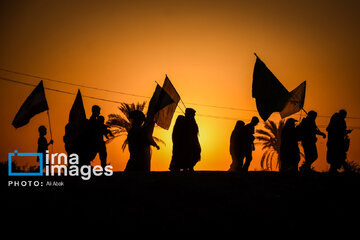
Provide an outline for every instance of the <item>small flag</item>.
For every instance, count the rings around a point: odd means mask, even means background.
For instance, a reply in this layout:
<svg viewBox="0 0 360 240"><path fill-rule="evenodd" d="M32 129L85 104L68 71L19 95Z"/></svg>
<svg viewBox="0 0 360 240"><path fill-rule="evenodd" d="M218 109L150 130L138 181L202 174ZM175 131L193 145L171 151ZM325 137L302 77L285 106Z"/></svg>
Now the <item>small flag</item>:
<svg viewBox="0 0 360 240"><path fill-rule="evenodd" d="M169 129L172 119L178 103L180 101L180 97L176 90L167 76L164 81L163 87L161 87L157 84L155 91L150 101L147 116L154 116L154 120L157 125L167 130Z"/></svg>
<svg viewBox="0 0 360 240"><path fill-rule="evenodd" d="M292 91L290 92L291 96L288 101L286 105L282 111L280 113L281 117L284 118L289 116L298 112L302 109L304 105L305 95L306 85L306 81L305 81L302 83Z"/></svg>
<svg viewBox="0 0 360 240"><path fill-rule="evenodd" d="M27 98L20 108L15 117L12 123L12 125L16 128L22 127L23 126L29 123L30 119L36 115L49 109L45 95L44 87L43 85L43 81L40 81L40 82L32 92Z"/></svg>
<svg viewBox="0 0 360 240"><path fill-rule="evenodd" d="M169 104L162 109L156 114L154 119L158 126L159 126L167 130L169 129L173 116L177 107L177 105L180 100L180 96L169 79L167 75L164 81L163 87L162 87L167 94L173 101L173 102Z"/></svg>

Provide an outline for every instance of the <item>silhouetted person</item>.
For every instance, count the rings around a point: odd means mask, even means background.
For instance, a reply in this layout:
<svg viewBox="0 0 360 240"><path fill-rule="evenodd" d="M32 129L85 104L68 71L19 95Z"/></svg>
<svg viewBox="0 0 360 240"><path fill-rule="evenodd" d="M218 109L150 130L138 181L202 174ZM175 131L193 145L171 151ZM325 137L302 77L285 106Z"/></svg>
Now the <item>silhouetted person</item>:
<svg viewBox="0 0 360 240"><path fill-rule="evenodd" d="M127 163L125 170L125 172L135 171L142 172L149 172L150 170L151 151L150 146L154 146L158 149L160 148L153 139L152 134L154 128L154 124L153 117L146 119L144 113L138 110L136 110L129 113L129 118L131 122L131 129L129 130L127 138L130 155L130 158Z"/></svg>
<svg viewBox="0 0 360 240"><path fill-rule="evenodd" d="M80 157L80 161L87 165L90 165L90 162L93 161L99 151L99 127L98 118L100 115L101 108L97 105L93 105L92 108L92 114L88 121L87 122L86 129L83 136L82 137L81 142L82 152L83 162Z"/></svg>
<svg viewBox="0 0 360 240"><path fill-rule="evenodd" d="M103 116L98 116L97 122L98 124L96 131L97 129L97 140L96 138L97 152L99 153L99 157L101 162L101 165L104 169L107 164L107 155L106 144L104 140L104 137L108 139L109 139L108 135L113 136L112 132L108 129L110 128L109 126L104 124L105 120Z"/></svg>
<svg viewBox="0 0 360 240"><path fill-rule="evenodd" d="M353 130L348 130L347 128L345 119L347 114L346 110L342 109L331 117L329 124L326 130L328 132L327 151L327 161L330 165L330 173L337 173L337 170L343 167L346 172L348 169L348 164L346 163L347 153L349 146L349 140L348 135Z"/></svg>
<svg viewBox="0 0 360 240"><path fill-rule="evenodd" d="M46 150L48 150L48 146L51 144L53 144L53 140L51 139L48 143L47 140L45 137L46 133L47 135L47 130L45 126L41 125L38 129L39 134L38 143L37 152L43 154L43 161L45 161L45 158ZM39 158L37 158L37 162L39 162ZM45 167L45 164L43 164L43 167Z"/></svg>
<svg viewBox="0 0 360 240"><path fill-rule="evenodd" d="M93 105L92 108L92 114L89 120L89 121L94 122L96 122L97 119L100 115L101 108L97 105Z"/></svg>
<svg viewBox="0 0 360 240"><path fill-rule="evenodd" d="M230 152L232 159L232 163L231 163L229 171L241 171L243 166L243 160L245 155L244 152L244 133L245 129L244 128L245 124L243 121L239 120L236 124L234 129L232 132L230 140Z"/></svg>
<svg viewBox="0 0 360 240"><path fill-rule="evenodd" d="M254 142L255 138L254 136L255 130L255 126L259 123L259 119L258 118L254 116L249 124L245 125L244 128L244 146L245 162L242 168L243 171L247 172L249 167L252 160L252 151L256 150L255 149ZM242 164L242 160L241 163L239 164Z"/></svg>
<svg viewBox="0 0 360 240"><path fill-rule="evenodd" d="M281 135L280 158L280 169L279 167L280 172L295 173L298 171L298 164L300 160L300 152L298 144L299 138L299 137L295 124L296 120L292 118L288 118L286 122L282 131Z"/></svg>
<svg viewBox="0 0 360 240"><path fill-rule="evenodd" d="M173 150L172 159L169 167L170 171L178 171L182 170L187 171L193 171L194 167L201 157L201 147L198 138L199 131L198 126L195 120L195 115L196 111L190 107L185 110L185 116L179 115L175 123L172 135L173 145Z"/></svg>
<svg viewBox="0 0 360 240"><path fill-rule="evenodd" d="M311 167L312 163L316 161L318 157L317 147L316 145L317 139L316 135L320 135L324 137L322 138L326 138L326 137L325 133L321 132L318 128L315 121L318 114L314 111L309 111L307 117L303 119L299 125L298 126L300 137L301 135L301 140L304 151L305 156L305 160L303 164L300 168L301 171L307 172L311 171Z"/></svg>

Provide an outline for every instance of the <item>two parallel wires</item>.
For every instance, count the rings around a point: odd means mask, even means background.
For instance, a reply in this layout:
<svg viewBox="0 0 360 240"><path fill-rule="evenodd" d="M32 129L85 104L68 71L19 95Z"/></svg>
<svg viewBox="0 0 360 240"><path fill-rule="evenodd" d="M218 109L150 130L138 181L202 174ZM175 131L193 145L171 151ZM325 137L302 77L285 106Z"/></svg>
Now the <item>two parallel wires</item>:
<svg viewBox="0 0 360 240"><path fill-rule="evenodd" d="M64 81L54 79L26 73L11 70L3 68L0 68L0 71L27 77L63 84L80 88L84 88L94 90L110 93L120 94L126 96L142 98L147 99L151 98L148 96L131 93L113 90L96 87ZM189 102L183 103L184 107L186 104L195 106L213 108L227 110L249 112L257 113L257 111L253 109L239 108L235 107L221 106L216 105L204 104ZM122 104L126 102L124 102L113 100L114 99L101 98L88 95L81 95L85 98L107 102L112 103L118 104ZM3 81L34 87L37 85L33 84L1 76L0 75L0 80ZM236 118L204 114L197 114L197 116L208 118L236 121ZM45 87L45 89L51 91L71 95L76 95L76 93L71 92L54 88ZM346 117L349 119L359 120L360 117L354 117ZM317 117L324 118L330 118L331 116L320 115ZM360 129L360 126L353 126L350 128L356 129ZM326 126L319 125L319 127L324 127Z"/></svg>

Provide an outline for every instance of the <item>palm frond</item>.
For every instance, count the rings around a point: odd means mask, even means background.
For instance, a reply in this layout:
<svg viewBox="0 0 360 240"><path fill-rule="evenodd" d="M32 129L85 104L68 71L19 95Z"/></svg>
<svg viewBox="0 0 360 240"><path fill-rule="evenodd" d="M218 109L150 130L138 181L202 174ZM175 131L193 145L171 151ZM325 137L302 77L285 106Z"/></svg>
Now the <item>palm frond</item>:
<svg viewBox="0 0 360 240"><path fill-rule="evenodd" d="M269 150L267 150L263 153L260 163L261 167L263 170L267 170L264 168L264 163L267 156L269 152Z"/></svg>
<svg viewBox="0 0 360 240"><path fill-rule="evenodd" d="M263 136L256 136L255 139L261 142L265 142L263 143L267 142L271 142L270 141L271 138Z"/></svg>
<svg viewBox="0 0 360 240"><path fill-rule="evenodd" d="M255 131L257 132L255 133L259 134L269 137L270 138L275 136L270 132L266 131L262 129L259 129Z"/></svg>
<svg viewBox="0 0 360 240"><path fill-rule="evenodd" d="M272 170L273 165L273 161L276 161L276 167L278 167L280 163L279 157L281 141L281 132L284 127L285 123L285 119L281 119L278 124L271 120L266 121L264 124L265 129L256 130L257 136L254 137L263 145L261 150L266 150L261 158L260 163L261 167L265 170Z"/></svg>
<svg viewBox="0 0 360 240"><path fill-rule="evenodd" d="M285 119L281 119L279 123L278 129L279 133L281 133L285 125L286 120Z"/></svg>
<svg viewBox="0 0 360 240"><path fill-rule="evenodd" d="M113 136L110 136L109 139L108 139L104 142L107 144L111 143L114 139L122 136L126 136L128 134L124 133L113 133Z"/></svg>
<svg viewBox="0 0 360 240"><path fill-rule="evenodd" d="M273 127L270 122L272 121L270 120L266 120L268 121L264 122L264 126L266 130L267 128L270 132L271 133L274 135L275 135L276 131L274 131Z"/></svg>
<svg viewBox="0 0 360 240"><path fill-rule="evenodd" d="M126 147L128 144L128 139L126 138L122 145L121 149L123 150L121 151L125 151Z"/></svg>
<svg viewBox="0 0 360 240"><path fill-rule="evenodd" d="M276 151L272 151L270 155L269 153L269 159L268 157L267 161L269 165L269 169L272 170L273 160L273 156L275 155Z"/></svg>
<svg viewBox="0 0 360 240"><path fill-rule="evenodd" d="M126 118L128 121L129 114L131 111L138 110L143 111L145 107L146 103L145 101L141 103L130 103L132 104L126 103L121 103L121 105L117 107L120 111Z"/></svg>
<svg viewBox="0 0 360 240"><path fill-rule="evenodd" d="M107 122L106 121L107 126L108 124L111 128L122 129L126 131L129 131L131 127L131 123L126 119L125 119L120 115L116 115L118 116L109 116L109 118Z"/></svg>
<svg viewBox="0 0 360 240"><path fill-rule="evenodd" d="M108 120L105 124L109 125L114 136L109 138L105 143L109 143L118 137L127 135L131 127L131 122L130 124L129 116L130 112L131 112L135 110L144 111L146 105L146 101L142 102L134 103L121 103L118 107L119 111L120 109L121 114L109 114L108 116ZM123 143L121 148L123 151L125 150L127 145L128 145L128 141L126 137ZM153 137L155 141L163 144L166 145L164 141L156 137Z"/></svg>
<svg viewBox="0 0 360 240"><path fill-rule="evenodd" d="M274 147L272 142L268 142L270 143L263 144L262 150L263 150L267 149L276 151L275 147Z"/></svg>
<svg viewBox="0 0 360 240"><path fill-rule="evenodd" d="M275 122L271 120L268 120L269 123L271 127L270 128L270 129L276 138L277 136L278 138L278 128Z"/></svg>

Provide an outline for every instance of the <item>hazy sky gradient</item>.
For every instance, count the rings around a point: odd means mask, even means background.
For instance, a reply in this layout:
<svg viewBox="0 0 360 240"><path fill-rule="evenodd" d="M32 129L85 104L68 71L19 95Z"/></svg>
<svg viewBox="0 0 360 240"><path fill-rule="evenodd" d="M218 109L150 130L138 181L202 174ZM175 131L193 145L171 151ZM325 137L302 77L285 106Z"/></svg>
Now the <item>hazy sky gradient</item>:
<svg viewBox="0 0 360 240"><path fill-rule="evenodd" d="M0 67L74 83L126 92L150 97L155 89L155 81L162 82L167 73L187 106L195 108L199 114L238 119L249 121L252 116L258 113L197 106L188 103L216 105L255 110L255 102L251 95L252 76L256 52L289 91L299 85L303 80L307 80L307 90L304 109L318 111L319 115L329 116L341 108L347 109L349 116L360 116L359 92L360 87L358 62L360 35L359 31L360 17L360 3L356 1L111 1L0 1ZM45 113L35 117L27 126L16 130L11 126L12 120L21 104L32 90L28 87L0 81L0 100L2 108L0 121L3 140L0 150L3 161L7 161L7 153L16 149L22 152L36 150L37 129L40 124L47 125L47 117ZM201 162L195 167L199 170L227 170L230 163L229 145L230 135L236 121L197 116L203 153ZM75 96L46 91L52 121L55 152L64 152L62 139L70 108ZM171 138L173 124L168 132L157 128L155 134L166 141L159 151L153 150L152 170L167 170L171 157ZM119 139L108 145L108 158L116 170L123 170L128 158L128 152L120 150L123 139ZM149 101L145 98L138 98L81 88L82 94L126 102ZM91 113L91 106L96 103L102 107L102 116L118 112L116 104L84 99L88 118ZM352 140L349 159L359 161L360 130L356 129L351 135ZM326 170L328 166L325 159L326 140L318 139L319 159L315 165L317 170ZM0 76L36 84L38 80L14 75L0 71ZM44 86L75 92L78 88L45 81ZM260 169L261 146L257 146L251 169ZM329 118L318 118L318 125L324 126L328 124ZM348 125L360 127L360 120L348 120ZM278 120L278 115L274 114L271 119Z"/></svg>

